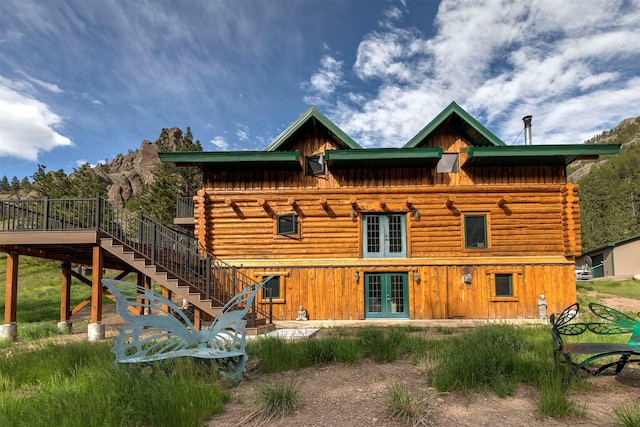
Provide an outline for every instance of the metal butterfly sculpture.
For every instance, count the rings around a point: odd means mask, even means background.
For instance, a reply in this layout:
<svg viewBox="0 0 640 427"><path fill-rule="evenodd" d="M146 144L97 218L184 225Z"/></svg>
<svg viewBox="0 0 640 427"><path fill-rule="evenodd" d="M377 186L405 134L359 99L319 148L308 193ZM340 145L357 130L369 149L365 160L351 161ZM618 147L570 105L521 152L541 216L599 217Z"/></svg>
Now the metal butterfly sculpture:
<svg viewBox="0 0 640 427"><path fill-rule="evenodd" d="M595 303L590 303L589 308L595 315L608 322L594 322L588 324L588 329L593 332L601 334L609 334L630 333L631 336L627 344L637 346L640 339L640 313L636 313L639 319L635 319L619 311L603 305Z"/></svg>
<svg viewBox="0 0 640 427"><path fill-rule="evenodd" d="M145 362L171 358L188 356L203 359L216 359L222 375L234 379L241 379L245 369L246 355L246 322L245 317L258 291L265 281L243 290L233 297L220 311L213 320L210 327L197 331L191 321L176 304L154 291L131 283L103 278L103 283L115 298L117 313L129 324L119 328L112 351L116 356L116 362L125 363ZM138 315L142 310L148 314Z"/></svg>
<svg viewBox="0 0 640 427"><path fill-rule="evenodd" d="M640 339L640 312L637 315L639 319L637 320L622 312L600 304L592 302L588 304L591 312L607 322L573 323L568 323L577 316L580 306L576 303L568 307L556 318L551 314L551 323L555 326L558 331L564 335L578 335L588 330L598 334L618 334L627 333L631 334L628 344L637 346Z"/></svg>

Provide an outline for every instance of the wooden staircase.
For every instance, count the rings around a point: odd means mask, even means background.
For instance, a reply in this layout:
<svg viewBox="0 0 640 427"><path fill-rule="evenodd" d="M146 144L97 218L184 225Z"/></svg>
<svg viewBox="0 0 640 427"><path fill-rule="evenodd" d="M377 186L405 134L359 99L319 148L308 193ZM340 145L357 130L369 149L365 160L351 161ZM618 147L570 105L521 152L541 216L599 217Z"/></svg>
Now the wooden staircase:
<svg viewBox="0 0 640 427"><path fill-rule="evenodd" d="M100 241L100 246L124 262L170 291L181 299L186 299L188 302L202 310L210 316L215 317L223 306L220 302L208 299L200 292L192 288L188 282L177 277L165 269L156 265L150 263L148 259L137 253L132 249L117 241L112 238L102 238Z"/></svg>
<svg viewBox="0 0 640 427"><path fill-rule="evenodd" d="M206 297L204 293L196 289L187 281L178 277L167 269L151 263L149 259L137 252L132 248L112 238L101 238L100 243L101 248L107 251L165 288L171 291L175 303L180 306L185 299L192 305L198 308L212 319L220 312L224 304L218 300ZM275 326L264 316L257 316L248 323L247 332L250 336L274 330ZM203 320L203 326L208 325L209 321ZM234 296L229 294L228 299Z"/></svg>
<svg viewBox="0 0 640 427"><path fill-rule="evenodd" d="M99 195L94 198L79 199L0 200L0 234L5 232L20 236L32 231L44 235L55 235L59 240L62 232L64 236L92 234L98 237L99 246L114 258L138 271L170 291L181 306L184 299L203 313L202 320L215 317L229 300L244 289L256 285L255 280L240 273L202 248L194 237L169 228L142 214L137 215L114 205ZM249 312L248 326L265 327L268 317L257 308ZM72 247L80 251L80 244Z"/></svg>

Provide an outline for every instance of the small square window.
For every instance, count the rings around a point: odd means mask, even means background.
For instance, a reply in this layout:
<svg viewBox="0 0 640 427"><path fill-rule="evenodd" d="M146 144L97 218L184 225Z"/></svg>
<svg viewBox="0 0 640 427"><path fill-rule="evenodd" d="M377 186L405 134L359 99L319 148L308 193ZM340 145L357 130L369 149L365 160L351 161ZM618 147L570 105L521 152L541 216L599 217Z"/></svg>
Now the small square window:
<svg viewBox="0 0 640 427"><path fill-rule="evenodd" d="M495 274L495 297L513 297L513 283L511 274Z"/></svg>
<svg viewBox="0 0 640 427"><path fill-rule="evenodd" d="M436 168L438 173L456 173L459 171L458 166L458 153L443 153L442 156L438 162Z"/></svg>
<svg viewBox="0 0 640 427"><path fill-rule="evenodd" d="M277 218L277 235L290 235L297 234L299 229L298 217L294 214L287 214L283 215L279 215Z"/></svg>
<svg viewBox="0 0 640 427"><path fill-rule="evenodd" d="M305 161L306 165L305 170L305 174L310 176L323 175L326 173L324 158L323 154L314 155L305 157Z"/></svg>
<svg viewBox="0 0 640 427"><path fill-rule="evenodd" d="M279 272L263 272L257 273L256 277L258 281L262 281L266 279L260 291L258 300L257 302L261 304L267 304L271 303L276 304L285 304L286 302L285 296L286 282L286 278L290 273L281 271Z"/></svg>
<svg viewBox="0 0 640 427"><path fill-rule="evenodd" d="M268 298L277 299L281 299L281 276L274 276L264 284L263 289L263 299L270 299Z"/></svg>
<svg viewBox="0 0 640 427"><path fill-rule="evenodd" d="M465 248L488 248L487 237L487 229L486 215L464 215L464 232Z"/></svg>

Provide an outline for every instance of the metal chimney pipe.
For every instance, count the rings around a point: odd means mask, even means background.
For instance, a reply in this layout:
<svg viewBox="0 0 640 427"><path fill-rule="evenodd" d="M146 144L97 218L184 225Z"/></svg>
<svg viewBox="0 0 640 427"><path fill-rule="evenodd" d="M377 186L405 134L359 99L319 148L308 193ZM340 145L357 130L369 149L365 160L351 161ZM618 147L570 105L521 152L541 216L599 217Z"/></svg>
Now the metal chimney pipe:
<svg viewBox="0 0 640 427"><path fill-rule="evenodd" d="M524 144L527 145L532 145L531 125L532 121L532 115L528 115L522 118L524 124L525 141Z"/></svg>

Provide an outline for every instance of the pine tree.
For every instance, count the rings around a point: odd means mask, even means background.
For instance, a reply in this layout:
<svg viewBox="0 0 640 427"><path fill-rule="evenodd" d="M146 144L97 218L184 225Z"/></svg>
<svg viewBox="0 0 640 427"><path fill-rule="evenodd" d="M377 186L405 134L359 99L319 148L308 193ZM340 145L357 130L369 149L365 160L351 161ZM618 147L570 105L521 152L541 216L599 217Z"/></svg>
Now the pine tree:
<svg viewBox="0 0 640 427"><path fill-rule="evenodd" d="M62 169L56 171L46 172L46 166L38 164L38 169L32 176L32 187L37 192L40 197L47 197L57 199L74 197L71 188L71 184L68 177Z"/></svg>
<svg viewBox="0 0 640 427"><path fill-rule="evenodd" d="M94 197L98 194L105 197L107 194L107 184L101 180L88 163L84 163L79 169L74 168L74 172L69 176L70 190L73 198L90 198Z"/></svg>
<svg viewBox="0 0 640 427"><path fill-rule="evenodd" d="M20 193L20 182L16 176L14 176L11 181L9 191L11 195L16 196Z"/></svg>
<svg viewBox="0 0 640 427"><path fill-rule="evenodd" d="M144 187L142 191L127 202L127 208L132 211L143 212L165 225L172 226L175 215L175 208L177 197L186 197L193 196L202 185L202 172L196 168L179 168L171 163L160 163L153 169L154 181ZM199 140L194 141L191 131L188 126L185 134L178 134L178 141L174 143L169 139L168 129L163 129L156 143L160 152L184 151L203 151Z"/></svg>
<svg viewBox="0 0 640 427"><path fill-rule="evenodd" d="M9 180L8 179L6 175L0 179L0 192L7 193L5 192L9 192L10 188Z"/></svg>
<svg viewBox="0 0 640 427"><path fill-rule="evenodd" d="M640 168L636 165L640 164L640 143L626 145L618 155L614 156L604 163L592 168L590 172L579 180L579 188L583 250L586 251L605 244L640 234Z"/></svg>
<svg viewBox="0 0 640 427"><path fill-rule="evenodd" d="M31 184L30 180L25 176L21 181L20 183L21 191L26 194L30 192L32 187Z"/></svg>

